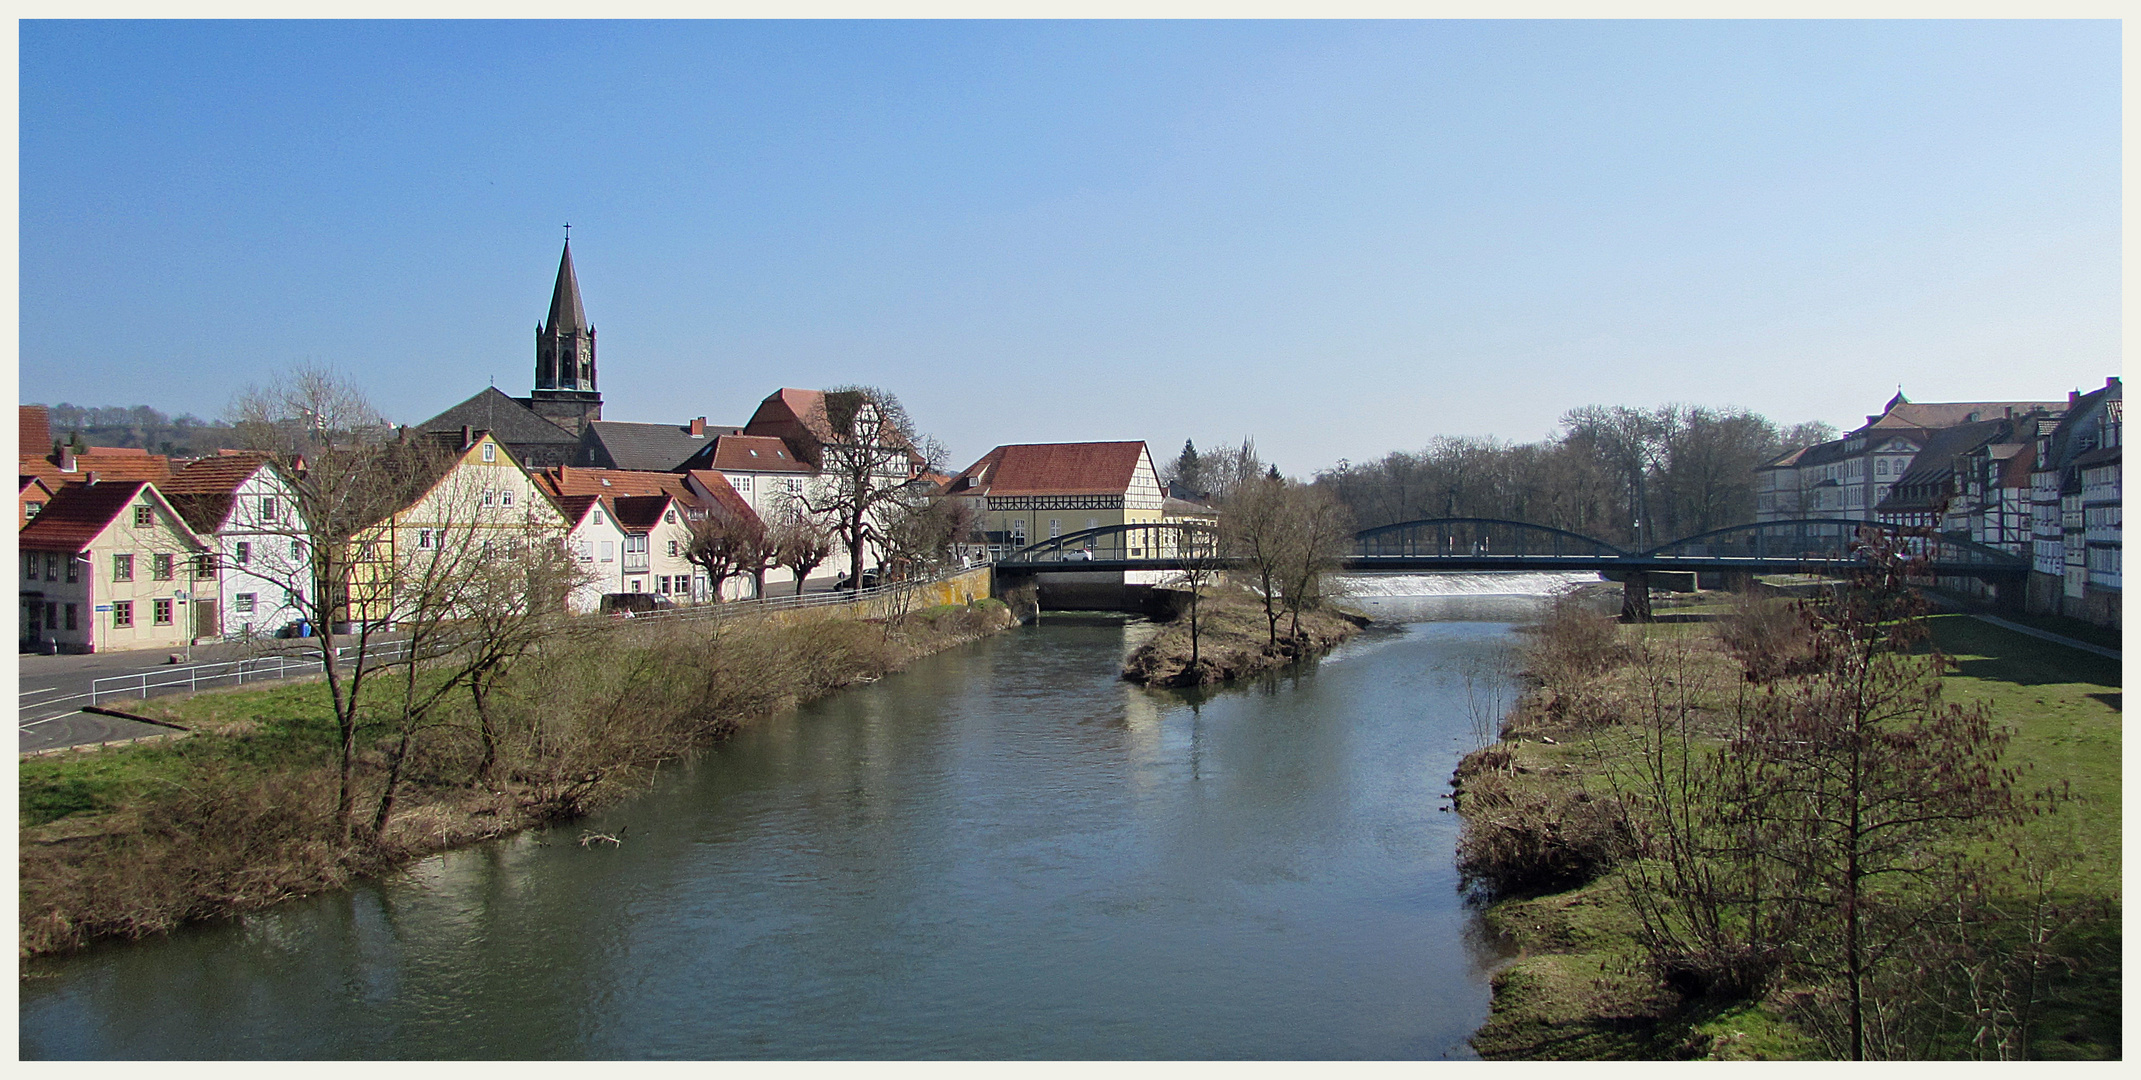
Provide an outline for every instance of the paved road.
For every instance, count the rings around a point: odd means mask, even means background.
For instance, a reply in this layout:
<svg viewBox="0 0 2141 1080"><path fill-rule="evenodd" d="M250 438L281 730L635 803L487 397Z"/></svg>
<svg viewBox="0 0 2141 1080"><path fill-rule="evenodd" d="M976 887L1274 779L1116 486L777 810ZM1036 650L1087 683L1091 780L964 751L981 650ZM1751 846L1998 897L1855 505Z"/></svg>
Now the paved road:
<svg viewBox="0 0 2141 1080"><path fill-rule="evenodd" d="M146 673L153 675L189 666L183 647L176 652L182 659L178 665L169 664L170 650L142 650L76 655L19 654L19 753L171 733L171 729L79 711L96 679ZM271 647L262 645L220 644L193 647L190 665L232 661L259 654ZM131 699L105 699L101 705L126 711ZM275 644L293 652L303 646L295 640ZM185 689L180 686L151 691L152 697Z"/></svg>

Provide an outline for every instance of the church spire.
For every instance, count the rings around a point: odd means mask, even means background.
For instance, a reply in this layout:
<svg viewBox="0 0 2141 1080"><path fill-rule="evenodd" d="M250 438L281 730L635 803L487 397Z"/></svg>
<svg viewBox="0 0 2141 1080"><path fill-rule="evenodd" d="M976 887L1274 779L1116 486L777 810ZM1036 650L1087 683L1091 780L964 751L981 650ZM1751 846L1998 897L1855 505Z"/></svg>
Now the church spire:
<svg viewBox="0 0 2141 1080"><path fill-rule="evenodd" d="M586 320L568 237L562 253L547 319L537 330L535 390L540 391L571 391L591 393L596 392L595 331Z"/></svg>
<svg viewBox="0 0 2141 1080"><path fill-rule="evenodd" d="M574 268L568 239L565 243L544 333L554 335L561 331L571 333L587 329L579 287Z"/></svg>

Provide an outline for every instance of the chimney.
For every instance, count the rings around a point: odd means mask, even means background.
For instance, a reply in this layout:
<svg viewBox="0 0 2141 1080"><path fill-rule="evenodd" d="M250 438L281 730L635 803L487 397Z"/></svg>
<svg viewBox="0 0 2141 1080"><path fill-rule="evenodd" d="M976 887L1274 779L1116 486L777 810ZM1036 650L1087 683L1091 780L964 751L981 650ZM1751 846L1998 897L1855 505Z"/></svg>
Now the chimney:
<svg viewBox="0 0 2141 1080"><path fill-rule="evenodd" d="M706 433L707 418L703 416L691 420L690 429L690 434L696 438L703 438Z"/></svg>
<svg viewBox="0 0 2141 1080"><path fill-rule="evenodd" d="M2070 409L2076 405L2080 394L2078 390L2070 390L2069 394L2068 405Z"/></svg>
<svg viewBox="0 0 2141 1080"><path fill-rule="evenodd" d="M473 438L473 430L471 426L464 424L461 428L461 447L465 449L472 444Z"/></svg>

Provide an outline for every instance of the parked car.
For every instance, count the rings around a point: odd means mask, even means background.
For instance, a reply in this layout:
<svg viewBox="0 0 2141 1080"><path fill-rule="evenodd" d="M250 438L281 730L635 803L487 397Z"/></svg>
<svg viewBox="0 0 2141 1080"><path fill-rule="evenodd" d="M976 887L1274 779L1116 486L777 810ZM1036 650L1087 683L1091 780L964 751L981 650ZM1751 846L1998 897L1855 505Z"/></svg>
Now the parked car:
<svg viewBox="0 0 2141 1080"><path fill-rule="evenodd" d="M601 614L627 616L674 609L678 606L668 598L656 594L639 592L607 593L601 597L598 610Z"/></svg>
<svg viewBox="0 0 2141 1080"><path fill-rule="evenodd" d="M1063 561L1092 561L1096 558L1094 551L1090 548L1080 548L1066 552L1062 557Z"/></svg>
<svg viewBox="0 0 2141 1080"><path fill-rule="evenodd" d="M863 571L861 579L861 587L865 589L873 588L880 584L880 571L876 568L870 568ZM835 582L834 589L852 589L857 587L844 570Z"/></svg>

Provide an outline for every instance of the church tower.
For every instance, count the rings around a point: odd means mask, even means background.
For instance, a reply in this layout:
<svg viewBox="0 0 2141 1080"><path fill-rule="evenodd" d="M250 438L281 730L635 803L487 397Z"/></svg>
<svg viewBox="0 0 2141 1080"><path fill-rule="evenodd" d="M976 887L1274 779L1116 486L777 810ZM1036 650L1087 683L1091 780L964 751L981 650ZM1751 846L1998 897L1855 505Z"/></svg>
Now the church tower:
<svg viewBox="0 0 2141 1080"><path fill-rule="evenodd" d="M526 402L533 411L573 434L582 434L589 422L601 419L601 398L597 388L595 331L585 316L568 239L565 244L546 322L536 330L535 387Z"/></svg>

